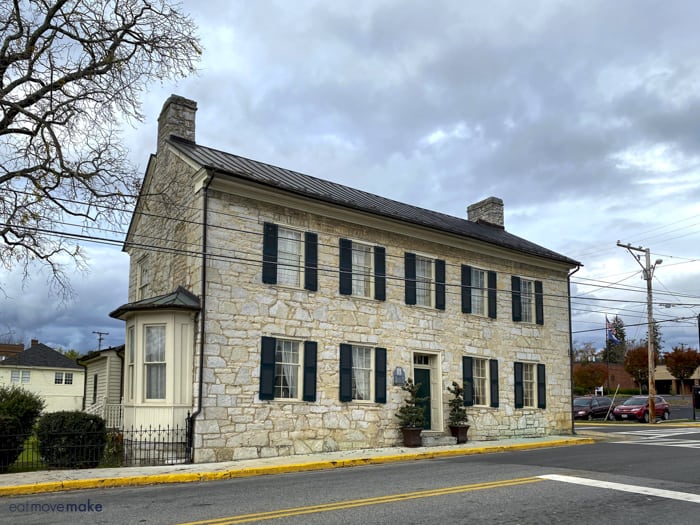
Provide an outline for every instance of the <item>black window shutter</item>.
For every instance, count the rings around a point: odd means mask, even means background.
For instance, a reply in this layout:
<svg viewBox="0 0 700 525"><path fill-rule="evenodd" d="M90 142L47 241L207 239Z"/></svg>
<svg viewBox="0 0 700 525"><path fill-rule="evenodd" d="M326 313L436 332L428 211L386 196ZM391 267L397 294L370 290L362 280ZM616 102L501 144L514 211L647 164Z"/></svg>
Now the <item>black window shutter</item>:
<svg viewBox="0 0 700 525"><path fill-rule="evenodd" d="M436 309L445 310L446 290L445 282L446 282L445 260L435 259L435 280L436 284L435 289L435 305Z"/></svg>
<svg viewBox="0 0 700 525"><path fill-rule="evenodd" d="M498 359L489 359L489 370L490 392L490 406L495 408L499 407L499 392L498 369Z"/></svg>
<svg viewBox="0 0 700 525"><path fill-rule="evenodd" d="M312 341L304 341L304 358L303 381L303 394L302 399L305 401L316 401L316 384L317 362L317 343Z"/></svg>
<svg viewBox="0 0 700 525"><path fill-rule="evenodd" d="M352 400L352 347L348 344L340 344L339 374L340 372L339 398L341 402L347 402Z"/></svg>
<svg viewBox="0 0 700 525"><path fill-rule="evenodd" d="M374 296L376 300L384 301L386 298L386 277L385 248L380 246L374 246Z"/></svg>
<svg viewBox="0 0 700 525"><path fill-rule="evenodd" d="M341 238L339 241L339 293L345 295L352 295L352 241L350 240Z"/></svg>
<svg viewBox="0 0 700 525"><path fill-rule="evenodd" d="M474 406L473 373L473 358L468 356L462 356L462 374L464 394L464 406Z"/></svg>
<svg viewBox="0 0 700 525"><path fill-rule="evenodd" d="M275 338L263 336L261 343L261 358L260 381L260 387L259 398L262 400L269 400L274 399L275 369L275 352L276 342Z"/></svg>
<svg viewBox="0 0 700 525"><path fill-rule="evenodd" d="M305 289L312 291L317 291L318 285L318 280L317 276L318 272L317 268L318 246L318 234L311 232L305 232L305 270L304 275Z"/></svg>
<svg viewBox="0 0 700 525"><path fill-rule="evenodd" d="M543 285L542 281L535 281L535 300L536 320L536 324L543 325L544 323L543 300Z"/></svg>
<svg viewBox="0 0 700 525"><path fill-rule="evenodd" d="M405 303L409 305L416 305L416 255L407 251L405 254Z"/></svg>
<svg viewBox="0 0 700 525"><path fill-rule="evenodd" d="M523 408L524 406L523 376L523 363L519 362L515 362L514 365L514 408Z"/></svg>
<svg viewBox="0 0 700 525"><path fill-rule="evenodd" d="M545 364L537 364L537 384L538 408L542 409L546 409L546 385Z"/></svg>
<svg viewBox="0 0 700 525"><path fill-rule="evenodd" d="M488 282L488 315L490 318L497 319L497 276L495 271L489 271L487 276Z"/></svg>
<svg viewBox="0 0 700 525"><path fill-rule="evenodd" d="M265 222L263 232L263 261L262 282L268 284L276 284L277 280L277 259L278 237L278 226L275 224Z"/></svg>
<svg viewBox="0 0 700 525"><path fill-rule="evenodd" d="M387 397L387 352L385 348L379 348L375 348L375 402L380 403L386 403Z"/></svg>
<svg viewBox="0 0 700 525"><path fill-rule="evenodd" d="M511 276L512 302L512 320L515 322L519 322L522 320L520 284L520 278L516 276Z"/></svg>
<svg viewBox="0 0 700 525"><path fill-rule="evenodd" d="M461 297L462 313L471 313L472 309L471 300L471 273L472 269L471 266L465 265L461 265Z"/></svg>

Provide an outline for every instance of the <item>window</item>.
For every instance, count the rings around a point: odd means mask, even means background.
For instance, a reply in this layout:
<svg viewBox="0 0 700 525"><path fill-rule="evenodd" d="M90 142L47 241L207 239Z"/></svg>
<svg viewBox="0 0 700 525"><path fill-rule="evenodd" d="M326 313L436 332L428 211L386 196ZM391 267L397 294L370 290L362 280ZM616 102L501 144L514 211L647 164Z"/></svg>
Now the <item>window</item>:
<svg viewBox="0 0 700 525"><path fill-rule="evenodd" d="M165 351L165 325L147 325L145 328L145 354L144 359L146 387L146 399L165 399L166 395L166 374Z"/></svg>
<svg viewBox="0 0 700 525"><path fill-rule="evenodd" d="M464 394L465 406L477 405L482 406L499 407L498 359L489 359L467 356L463 356L462 360L463 374Z"/></svg>
<svg viewBox="0 0 700 525"><path fill-rule="evenodd" d="M56 371L55 376L54 384L63 384L63 373L61 372L57 372Z"/></svg>
<svg viewBox="0 0 700 525"><path fill-rule="evenodd" d="M535 323L540 325L544 324L543 300L543 286L541 281L536 281L524 279L516 276L512 276L512 311L513 321L518 322Z"/></svg>
<svg viewBox="0 0 700 525"><path fill-rule="evenodd" d="M98 374L94 374L93 377L92 401L92 404L96 404L97 400L97 396L98 378Z"/></svg>
<svg viewBox="0 0 700 525"><path fill-rule="evenodd" d="M64 384L68 385L72 385L73 383L73 373L65 373L64 378Z"/></svg>
<svg viewBox="0 0 700 525"><path fill-rule="evenodd" d="M259 396L261 400L284 399L301 399L305 401L316 401L316 375L317 343L310 341L303 342L303 352L301 342L297 341L263 336L261 346L260 391Z"/></svg>
<svg viewBox="0 0 700 525"><path fill-rule="evenodd" d="M546 408L546 388L545 365L529 363L514 362L515 388L515 408Z"/></svg>
<svg viewBox="0 0 700 525"><path fill-rule="evenodd" d="M18 370L11 370L11 382L14 383L19 383L20 381L20 371Z"/></svg>
<svg viewBox="0 0 700 525"><path fill-rule="evenodd" d="M135 357L134 344L135 346L134 337L134 326L129 326L127 333L127 379L126 377L128 399L133 400L134 398L134 361Z"/></svg>
<svg viewBox="0 0 700 525"><path fill-rule="evenodd" d="M462 312L485 316L492 318L497 318L497 298L496 293L497 281L496 272L491 271L487 271L467 265L462 265L461 269L462 303Z"/></svg>
<svg viewBox="0 0 700 525"><path fill-rule="evenodd" d="M373 297L378 300L385 300L385 251L383 247L364 244L341 238L339 242L339 293L345 295L353 295L363 297Z"/></svg>
<svg viewBox="0 0 700 525"><path fill-rule="evenodd" d="M386 403L386 348L375 348L358 345L341 344L339 361L340 369L340 401L347 402L355 400L368 401L373 400L378 403Z"/></svg>
<svg viewBox="0 0 700 525"><path fill-rule="evenodd" d="M309 232L303 233L299 231L286 228L270 223L265 223L263 237L263 264L262 279L263 283L284 285L304 288L311 291L317 291L317 260L318 238L317 234Z"/></svg>
<svg viewBox="0 0 700 525"><path fill-rule="evenodd" d="M73 382L73 374L71 373L56 372L55 375L54 384L60 384L71 385Z"/></svg>
<svg viewBox="0 0 700 525"><path fill-rule="evenodd" d="M434 259L406 252L405 257L405 303L411 305L433 306L437 309L445 310L445 260Z"/></svg>
<svg viewBox="0 0 700 525"><path fill-rule="evenodd" d="M148 258L149 257L145 256L138 260L137 267L137 300L141 300L148 297L148 288L150 283L148 263Z"/></svg>
<svg viewBox="0 0 700 525"><path fill-rule="evenodd" d="M30 371L26 370L22 370L21 373L21 383L25 384L30 383L31 373Z"/></svg>

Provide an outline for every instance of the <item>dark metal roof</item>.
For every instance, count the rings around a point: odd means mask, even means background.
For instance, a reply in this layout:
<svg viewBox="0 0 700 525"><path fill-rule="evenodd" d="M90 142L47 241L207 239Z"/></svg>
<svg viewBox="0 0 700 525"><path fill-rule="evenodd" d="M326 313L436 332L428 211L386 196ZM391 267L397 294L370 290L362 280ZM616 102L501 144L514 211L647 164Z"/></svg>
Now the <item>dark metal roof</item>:
<svg viewBox="0 0 700 525"><path fill-rule="evenodd" d="M568 264L570 267L581 266L579 262L509 233L501 228L467 220L396 201L342 185L293 171L202 146L172 135L169 140L174 147L205 168L213 170L238 178L269 186L309 198L390 218L477 240L524 253Z"/></svg>
<svg viewBox="0 0 700 525"><path fill-rule="evenodd" d="M37 343L18 354L0 361L0 365L7 366L15 366L32 367L30 366L69 369L82 369L82 367L73 360L43 344Z"/></svg>
<svg viewBox="0 0 700 525"><path fill-rule="evenodd" d="M199 298L180 285L174 292L122 305L109 314L112 318L121 319L124 314L134 311L176 309L180 309L194 311L200 311L200 305Z"/></svg>

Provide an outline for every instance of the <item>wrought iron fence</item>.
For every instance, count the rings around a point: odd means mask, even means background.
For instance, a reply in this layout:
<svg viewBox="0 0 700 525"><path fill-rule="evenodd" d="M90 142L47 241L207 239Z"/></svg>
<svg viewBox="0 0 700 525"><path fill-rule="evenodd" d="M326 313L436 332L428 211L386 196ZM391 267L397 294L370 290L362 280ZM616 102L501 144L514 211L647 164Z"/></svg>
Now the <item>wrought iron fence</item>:
<svg viewBox="0 0 700 525"><path fill-rule="evenodd" d="M183 426L167 427L144 427L108 430L105 441L96 446L94 436L83 433L63 433L61 439L50 444L39 442L35 434L23 435L6 435L0 429L0 472L18 472L34 470L69 468L103 468L124 466L162 465L188 463L192 460L188 444L188 425Z"/></svg>

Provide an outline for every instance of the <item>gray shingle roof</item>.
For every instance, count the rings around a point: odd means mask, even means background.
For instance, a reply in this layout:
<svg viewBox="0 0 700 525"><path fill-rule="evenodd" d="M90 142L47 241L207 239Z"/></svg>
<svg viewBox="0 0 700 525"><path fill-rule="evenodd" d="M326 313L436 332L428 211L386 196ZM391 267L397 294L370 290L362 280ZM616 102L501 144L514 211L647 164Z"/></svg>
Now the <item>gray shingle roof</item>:
<svg viewBox="0 0 700 525"><path fill-rule="evenodd" d="M199 298L180 285L174 292L167 294L149 298L134 302L125 304L119 307L110 313L110 317L120 319L126 313L132 311L154 310L165 309L180 309L194 311L200 311L200 305Z"/></svg>
<svg viewBox="0 0 700 525"><path fill-rule="evenodd" d="M40 342L28 348L19 354L9 357L2 361L0 361L0 365L4 366L41 367L77 369L83 369L76 362Z"/></svg>
<svg viewBox="0 0 700 525"><path fill-rule="evenodd" d="M520 252L564 263L572 267L582 265L579 262L509 233L501 228L490 226L396 201L342 185L283 168L205 147L172 135L168 141L178 150L202 166L229 176L254 182L317 200L390 218L481 241Z"/></svg>

